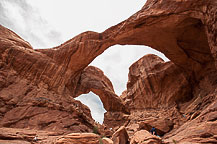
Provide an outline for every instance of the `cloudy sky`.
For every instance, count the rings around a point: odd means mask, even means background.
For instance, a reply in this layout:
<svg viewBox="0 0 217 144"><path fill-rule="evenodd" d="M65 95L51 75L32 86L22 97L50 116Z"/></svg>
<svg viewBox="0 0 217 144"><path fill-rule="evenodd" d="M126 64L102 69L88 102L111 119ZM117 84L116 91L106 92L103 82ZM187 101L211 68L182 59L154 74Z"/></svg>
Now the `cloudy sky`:
<svg viewBox="0 0 217 144"><path fill-rule="evenodd" d="M124 20L142 8L146 0L81 0L77 1L73 0L0 0L0 24L14 31L23 38L29 42L36 49L50 48L58 45L85 31L92 31L101 32L110 27ZM128 69L131 64L146 54L153 53L158 55L164 59L167 60L164 55L152 49L145 46L135 46L131 45L123 46L117 45L111 47L93 61L90 65L94 65L104 71L105 75L112 81L116 94L120 95L126 88L126 84L128 79ZM89 94L81 96L77 98L90 107L94 119L102 123L104 110L101 102L95 94L89 92Z"/></svg>

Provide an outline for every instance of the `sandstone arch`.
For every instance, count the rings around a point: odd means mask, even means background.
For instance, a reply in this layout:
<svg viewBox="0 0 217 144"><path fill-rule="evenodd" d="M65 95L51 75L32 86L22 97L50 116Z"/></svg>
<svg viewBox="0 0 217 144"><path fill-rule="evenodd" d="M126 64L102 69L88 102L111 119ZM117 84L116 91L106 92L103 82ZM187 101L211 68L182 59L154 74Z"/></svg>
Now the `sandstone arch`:
<svg viewBox="0 0 217 144"><path fill-rule="evenodd" d="M72 132L90 132L95 124L90 115L89 109L76 101L72 98L81 93L85 93L90 90L96 93L101 94L101 98L109 97L117 103L124 107L118 98L113 94L111 86L107 80L103 81L97 81L98 86L87 86L91 82L85 80L85 75L89 75L91 68L87 67L90 62L108 48L113 45L117 44L126 45L124 44L147 45L163 53L182 70L187 77L186 81L190 83L190 91L196 99L184 104L183 106L186 116L190 116L190 120L180 127L179 121L175 122L177 127L172 132L165 136L166 142L172 142L175 138L180 142L190 142L203 143L216 142L216 109L217 102L216 101L217 86L216 74L217 52L216 42L217 30L216 16L217 4L215 0L148 0L145 6L138 12L126 20L117 25L110 28L102 33L90 32L83 33L55 48L43 50L33 50L30 44L11 31L0 25L0 67L1 71L0 80L0 103L1 107L0 114L0 127L26 128L61 131L65 133ZM110 112L107 113L107 123L114 127L129 123L128 118L130 116L123 113L123 109L115 106L111 103L104 102L106 107ZM183 118L175 106L171 113ZM97 74L96 77L86 77L90 80L97 80ZM162 116L168 118L169 114L163 113ZM128 87L132 87L134 83L132 80ZM134 117L132 124L136 122L137 117ZM181 94L178 100L183 99ZM169 64L171 67L175 64Z"/></svg>
<svg viewBox="0 0 217 144"><path fill-rule="evenodd" d="M176 1L164 0L160 1L148 0L145 6L139 11L128 19L115 26L112 27L101 33L93 32L88 31L77 36L57 47L51 49L37 50L33 50L32 47L18 36L9 30L1 26L1 60L11 66L19 74L37 84L43 84L61 94L69 94L73 97L75 97L78 89L77 86L80 80L82 72L94 58L101 54L105 50L111 46L117 44L126 45L124 44L146 45L164 53L169 59L184 70L193 77L192 79L199 79L200 75L199 71L203 68L214 69L214 62L216 62L216 18L216 2L211 0L204 1L200 0ZM112 107L107 109L115 111ZM97 93L101 92L95 91Z"/></svg>
<svg viewBox="0 0 217 144"><path fill-rule="evenodd" d="M111 82L104 74L101 70L93 66L87 66L82 72L77 86L75 92L75 97L79 96L79 95L88 93L91 91L100 97L101 100L105 109L108 111L119 111L126 112L127 114L128 110L126 106L125 108L123 101L115 94L112 83Z"/></svg>

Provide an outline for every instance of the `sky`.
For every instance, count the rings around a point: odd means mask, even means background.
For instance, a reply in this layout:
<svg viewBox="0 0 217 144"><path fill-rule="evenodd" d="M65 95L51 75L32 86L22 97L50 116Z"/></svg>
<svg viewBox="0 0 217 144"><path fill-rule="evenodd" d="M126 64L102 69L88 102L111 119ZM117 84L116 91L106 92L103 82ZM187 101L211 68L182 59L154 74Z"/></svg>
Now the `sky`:
<svg viewBox="0 0 217 144"><path fill-rule="evenodd" d="M59 45L64 42L81 33L87 31L91 31L102 32L108 28L119 23L132 15L142 8L146 1L147 0L81 0L77 1L73 0L0 0L0 24L12 30L32 45L34 49L52 48ZM123 46L119 45L115 45L106 50L106 51L95 59L90 65L100 68L113 84L116 94L119 95L125 90L128 78L129 67L140 58L146 54L155 54L161 57L166 61L169 61L163 54L145 46L139 46L129 45ZM98 122L102 123L103 117L105 111L99 97L92 93L82 95L75 99L79 100L90 108L92 116Z"/></svg>

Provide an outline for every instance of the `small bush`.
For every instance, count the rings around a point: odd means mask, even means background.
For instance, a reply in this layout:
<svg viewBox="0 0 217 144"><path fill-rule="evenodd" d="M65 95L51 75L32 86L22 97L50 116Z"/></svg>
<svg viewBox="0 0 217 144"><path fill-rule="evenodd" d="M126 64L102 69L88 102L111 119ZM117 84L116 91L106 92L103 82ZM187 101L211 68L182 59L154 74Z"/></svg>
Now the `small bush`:
<svg viewBox="0 0 217 144"><path fill-rule="evenodd" d="M93 133L98 134L99 134L98 128L99 127L95 126L93 128Z"/></svg>
<svg viewBox="0 0 217 144"><path fill-rule="evenodd" d="M173 139L173 143L176 144L177 144L176 140Z"/></svg>
<svg viewBox="0 0 217 144"><path fill-rule="evenodd" d="M102 139L103 138L99 138L99 144L103 144Z"/></svg>

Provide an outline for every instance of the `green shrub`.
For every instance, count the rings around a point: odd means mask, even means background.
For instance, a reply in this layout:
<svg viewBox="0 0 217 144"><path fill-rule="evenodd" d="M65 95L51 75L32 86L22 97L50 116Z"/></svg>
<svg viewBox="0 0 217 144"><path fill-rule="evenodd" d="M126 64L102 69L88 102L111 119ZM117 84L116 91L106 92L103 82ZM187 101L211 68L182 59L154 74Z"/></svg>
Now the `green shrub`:
<svg viewBox="0 0 217 144"><path fill-rule="evenodd" d="M98 134L99 134L98 128L99 127L95 126L93 128L93 133Z"/></svg>
<svg viewBox="0 0 217 144"><path fill-rule="evenodd" d="M99 144L103 144L102 139L103 138L99 138Z"/></svg>

